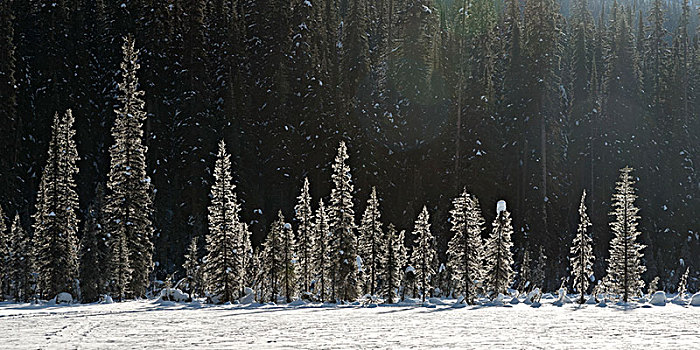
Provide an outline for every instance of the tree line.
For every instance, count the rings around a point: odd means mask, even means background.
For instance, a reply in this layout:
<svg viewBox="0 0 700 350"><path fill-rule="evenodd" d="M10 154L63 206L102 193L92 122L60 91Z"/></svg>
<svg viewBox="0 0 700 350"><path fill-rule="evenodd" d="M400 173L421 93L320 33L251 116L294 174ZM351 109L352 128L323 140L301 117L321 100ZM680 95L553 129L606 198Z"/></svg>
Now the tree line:
<svg viewBox="0 0 700 350"><path fill-rule="evenodd" d="M232 167L236 168L240 221L248 225L252 247L261 247L281 208L285 217L294 218L295 189L308 177L310 196L324 198L332 189L333 158L340 140L345 142L355 165L353 201L356 206L369 197L372 186L381 190L384 220L408 229L425 205L430 212L437 257L445 262L453 234L449 220L452 200L466 186L487 204L505 198L512 209L514 253L518 270L525 260L538 267L531 274L544 277L545 289L555 289L568 274L569 243L577 234L580 189L588 189L586 200L592 222L606 222L618 169L629 163L637 168L642 239L646 244L644 280L659 276L663 287L671 290L688 266L697 272L698 240L698 145L697 86L699 69L696 10L687 1L633 1L475 0L320 0L312 1L186 0L134 0L122 3L98 0L4 1L0 6L0 122L8 131L0 136L0 182L0 194L7 213L20 213L20 224L30 237L39 211L42 191L77 192L75 220L86 225L99 220L97 207L110 205L108 182L122 182L112 178L114 109L122 107L120 87L121 38L131 33L141 49L138 74L145 105L143 122L144 172L152 183L130 183L130 188L151 186L159 191L133 197L148 203L122 198L132 209L121 209L124 255L135 261L149 256L133 252L153 247L153 273L159 279L180 271L193 237L203 243L209 232L207 209L218 141L223 138L230 147ZM41 183L49 159L55 112L72 109L78 153L76 183L45 189ZM604 276L612 233L605 225L593 225L592 230L595 274ZM151 206L153 215L131 222L130 213ZM124 280L145 281L125 269L121 269ZM83 240L81 230L74 228L71 240ZM488 223L496 218L492 210L482 213ZM76 270L59 262L57 270Z"/></svg>

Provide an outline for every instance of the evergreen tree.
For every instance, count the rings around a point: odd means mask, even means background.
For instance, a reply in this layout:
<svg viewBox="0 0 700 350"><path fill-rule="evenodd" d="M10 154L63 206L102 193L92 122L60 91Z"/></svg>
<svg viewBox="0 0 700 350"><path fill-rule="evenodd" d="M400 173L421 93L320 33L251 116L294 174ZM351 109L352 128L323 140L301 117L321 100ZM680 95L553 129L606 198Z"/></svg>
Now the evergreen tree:
<svg viewBox="0 0 700 350"><path fill-rule="evenodd" d="M616 184L615 192L612 197L612 214L616 218L610 225L614 237L610 243L610 254L608 260L608 272L613 292L621 294L624 302L628 302L631 294L635 293L643 288L645 282L640 278L646 269L641 260L643 256L642 250L646 247L636 241L640 233L637 229L639 218L638 213L639 209L634 204L636 197L634 187L635 182L630 173L634 170L628 166L620 170L619 180Z"/></svg>
<svg viewBox="0 0 700 350"><path fill-rule="evenodd" d="M214 169L214 180L211 190L211 203L209 207L209 234L207 238L207 252L205 270L207 278L207 289L219 303L233 302L242 288L243 260L244 253L242 243L246 231L245 224L240 222L239 215L240 208L234 193L230 168L230 158L223 140L219 143L219 148Z"/></svg>
<svg viewBox="0 0 700 350"><path fill-rule="evenodd" d="M492 298L496 298L499 293L505 294L511 283L514 273L512 268L513 260L511 250L512 246L511 237L513 230L511 223L510 213L505 209L505 202L500 201L497 216L493 223L492 233L486 243L485 258L486 270L485 279L487 290L492 293Z"/></svg>
<svg viewBox="0 0 700 350"><path fill-rule="evenodd" d="M457 284L457 288L464 298L465 303L472 305L477 293L476 289L478 281L481 281L484 272L482 263L484 251L481 236L483 229L484 221L477 198L468 193L465 187L463 192L452 201L454 207L450 212L451 216L450 221L452 225L451 230L455 234L449 243L447 252L448 258L448 265L452 272L452 277Z"/></svg>
<svg viewBox="0 0 700 350"><path fill-rule="evenodd" d="M280 248L281 268L282 274L280 284L284 288L283 292L287 303L291 302L295 292L297 280L297 268L296 245L294 233L290 224L285 222L281 209L278 214L278 220L281 224L279 234L281 247Z"/></svg>
<svg viewBox="0 0 700 350"><path fill-rule="evenodd" d="M544 252L544 248L541 244L538 248L538 257L535 264L535 267L532 272L532 278L533 288L536 287L543 289L544 287L546 277L545 268L548 258Z"/></svg>
<svg viewBox="0 0 700 350"><path fill-rule="evenodd" d="M187 291L192 298L202 293L202 288L204 283L203 278L202 264L200 262L199 256L198 237L193 237L190 242L183 266L186 275L184 280Z"/></svg>
<svg viewBox="0 0 700 350"><path fill-rule="evenodd" d="M9 236L10 232L6 226L5 215L0 204L0 301L4 301L4 296L8 294L9 277L9 273L11 269L10 252L10 243Z"/></svg>
<svg viewBox="0 0 700 350"><path fill-rule="evenodd" d="M22 227L19 215L16 215L13 222L10 230L11 246L11 265L12 267L10 276L12 283L11 288L12 294L16 302L28 302L34 295L35 276L34 272L36 268L35 262L34 247L30 238L26 232Z"/></svg>
<svg viewBox="0 0 700 350"><path fill-rule="evenodd" d="M689 267L687 267L685 273L681 276L677 289L678 294L679 298L683 298L687 290L687 282L689 271Z"/></svg>
<svg viewBox="0 0 700 350"><path fill-rule="evenodd" d="M331 232L329 226L329 218L323 200L320 200L318 209L315 214L314 229L315 238L314 255L315 270L317 271L316 280L314 291L320 301L325 301L330 280L332 267L330 257Z"/></svg>
<svg viewBox="0 0 700 350"><path fill-rule="evenodd" d="M524 250L521 265L521 269L519 279L518 290L523 291L527 291L531 287L532 281L531 261L530 254L530 250L526 247Z"/></svg>
<svg viewBox="0 0 700 350"><path fill-rule="evenodd" d="M432 293L433 283L432 279L435 274L436 260L435 240L430 230L429 217L426 205L424 206L415 223L413 234L416 237L411 257L411 261L416 271L416 279L419 284L423 302L425 302L427 293Z"/></svg>
<svg viewBox="0 0 700 350"><path fill-rule="evenodd" d="M357 242L355 230L353 203L353 185L351 180L350 167L346 163L348 158L346 145L341 140L333 167L332 179L333 183L329 208L330 228L333 239L332 253L333 257L333 280L332 299L347 301L354 301L358 295L357 262Z"/></svg>
<svg viewBox="0 0 700 350"><path fill-rule="evenodd" d="M302 292L309 292L312 280L315 274L314 263L314 251L316 243L316 233L314 229L313 214L311 207L311 197L309 191L309 183L308 178L305 178L301 193L298 198L298 202L295 208L295 214L298 224L297 234L298 242L297 250L298 256L298 261L300 276L300 284Z"/></svg>
<svg viewBox="0 0 700 350"><path fill-rule="evenodd" d="M263 294L263 299L265 294L269 294L269 300L276 303L280 295L285 273L284 269L285 263L283 258L284 242L283 232L284 228L284 219L280 212L277 219L272 223L266 239L263 245L263 252L261 260L261 264L263 268L264 282L268 285L262 288L267 289L267 293Z"/></svg>
<svg viewBox="0 0 700 350"><path fill-rule="evenodd" d="M367 202L367 206L362 219L359 231L361 236L359 249L358 249L363 261L363 270L368 274L369 282L366 286L366 293L373 295L377 292L378 282L378 274L381 269L381 256L380 252L385 243L382 242L383 236L380 209L375 187L374 186Z"/></svg>
<svg viewBox="0 0 700 350"><path fill-rule="evenodd" d="M4 149L8 153L0 158L0 169L4 169L0 174L0 181L4 184L0 190L0 196L9 202L8 208L18 208L21 192L21 187L17 179L21 179L17 170L20 159L22 129L17 110L17 103L18 83L15 77L16 71L15 23L15 18L13 8L13 1L4 1L0 6L0 58L0 97L0 123L6 131L0 135L0 149Z"/></svg>
<svg viewBox="0 0 700 350"><path fill-rule="evenodd" d="M47 164L43 172L36 203L36 212L34 216L34 224L37 260L37 268L41 272L39 284L42 294L47 297L52 297L62 292L77 293L78 263L78 242L77 238L78 226L78 196L76 192L75 175L79 171L76 163L78 157L73 128L74 119L71 110L67 110L63 117L56 113L53 124L51 141L49 145Z"/></svg>
<svg viewBox="0 0 700 350"><path fill-rule="evenodd" d="M586 193L584 189L581 199L579 210L580 221L577 233L573 240L570 252L571 254L570 263L574 289L581 293L579 303L582 304L585 302L584 295L588 289L590 278L593 274L593 265L594 259L592 247L592 240L588 233L588 228L593 225L591 224L586 211L585 201Z"/></svg>
<svg viewBox="0 0 700 350"><path fill-rule="evenodd" d="M108 282L108 267L107 263L110 257L110 252L107 244L108 238L105 233L105 224L104 207L105 193L104 184L97 186L95 199L88 208L85 224L80 242L80 274L81 300L84 303L90 303L98 301L101 295L105 294Z"/></svg>
<svg viewBox="0 0 700 350"><path fill-rule="evenodd" d="M142 125L146 117L143 98L144 92L138 89L138 80L136 75L139 68L138 55L133 38L126 37L123 44L122 81L119 85L120 96L118 98L121 106L115 110L116 118L112 131L114 142L110 149L111 163L109 174L107 203L106 210L107 221L106 230L110 238L112 283L119 300L123 300L127 296L144 297L149 280L149 275L153 267L152 257L153 249L152 237L154 230L151 220L152 210L152 187L150 179L146 173L146 156L147 148L142 142L143 134Z"/></svg>
<svg viewBox="0 0 700 350"><path fill-rule="evenodd" d="M392 304L398 301L402 275L403 275L403 268L406 262L406 250L404 244L404 231L397 233L393 224L388 224L386 236L383 240L383 253L381 257L381 270L380 274L382 281L381 294L387 304Z"/></svg>

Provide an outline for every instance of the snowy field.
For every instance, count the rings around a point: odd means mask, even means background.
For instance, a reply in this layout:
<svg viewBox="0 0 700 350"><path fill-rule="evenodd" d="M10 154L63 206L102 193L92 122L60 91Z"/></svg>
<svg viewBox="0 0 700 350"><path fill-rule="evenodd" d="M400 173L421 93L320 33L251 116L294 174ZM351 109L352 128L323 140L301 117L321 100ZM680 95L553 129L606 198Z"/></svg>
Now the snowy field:
<svg viewBox="0 0 700 350"><path fill-rule="evenodd" d="M700 307L684 306L670 304L660 307L645 305L631 307L586 305L582 307L570 303L558 308L546 300L539 309L527 305L452 307L450 301L432 308L416 306L382 306L376 307L315 305L297 306L243 306L237 305L215 306L188 303L180 304L151 301L134 301L122 303L63 306L40 306L0 303L1 349L123 349L127 348L186 349L194 348L263 349L407 348L516 349L700 349Z"/></svg>

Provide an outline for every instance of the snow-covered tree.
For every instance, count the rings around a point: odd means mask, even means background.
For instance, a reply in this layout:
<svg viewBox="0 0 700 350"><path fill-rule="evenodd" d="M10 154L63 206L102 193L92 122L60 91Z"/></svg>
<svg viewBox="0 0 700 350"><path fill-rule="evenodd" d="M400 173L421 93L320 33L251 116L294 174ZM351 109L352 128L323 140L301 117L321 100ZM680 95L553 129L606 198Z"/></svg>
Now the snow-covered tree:
<svg viewBox="0 0 700 350"><path fill-rule="evenodd" d="M652 280L649 284L648 289L648 293L650 296L658 290L659 277L657 276L652 279Z"/></svg>
<svg viewBox="0 0 700 350"><path fill-rule="evenodd" d="M185 262L183 266L186 275L184 281L186 288L186 290L193 298L198 295L201 295L204 282L203 279L203 269L199 257L199 252L198 237L194 236L191 240L185 257Z"/></svg>
<svg viewBox="0 0 700 350"><path fill-rule="evenodd" d="M107 264L110 254L105 231L104 202L105 198L104 184L99 184L96 190L95 198L88 208L82 237L80 241L80 272L81 302L88 303L98 301L101 295L107 293L108 273L108 268Z"/></svg>
<svg viewBox="0 0 700 350"><path fill-rule="evenodd" d="M112 254L110 268L112 273L111 277L113 288L120 301L127 296L141 297L145 295L153 265L152 257L153 251L152 239L154 230L151 219L152 213L152 195L153 191L150 179L146 172L146 159L147 147L142 143L143 133L142 126L146 118L145 103L143 99L144 92L139 89L137 73L140 66L138 62L139 53L132 37L126 37L122 46L123 58L120 66L123 81L118 84L120 93L118 97L120 107L115 110L116 116L112 131L114 142L110 149L111 162L109 174L106 214L107 219L106 230L110 238L109 244Z"/></svg>
<svg viewBox="0 0 700 350"><path fill-rule="evenodd" d="M450 212L451 216L450 221L452 225L451 230L455 234L448 244L448 263L458 290L464 298L464 302L472 305L477 293L475 284L483 278L483 246L481 235L485 221L482 215L477 197L468 194L466 187L461 194L453 200L453 208Z"/></svg>
<svg viewBox="0 0 700 350"><path fill-rule="evenodd" d="M332 298L347 301L355 300L358 296L357 259L357 253L353 203L353 186L349 166L346 162L348 157L346 144L341 141L338 149L338 153L332 166L333 170L332 178L333 186L330 199L329 212L331 220L330 227L333 239L332 251L333 261L333 279Z"/></svg>
<svg viewBox="0 0 700 350"><path fill-rule="evenodd" d="M15 217L10 230L11 246L11 261L12 267L10 276L11 280L11 290L15 300L19 302L28 302L34 295L34 285L36 282L34 272L36 268L35 262L34 245L26 231L22 227L18 213Z"/></svg>
<svg viewBox="0 0 700 350"><path fill-rule="evenodd" d="M281 282L285 298L287 303L291 302L293 297L295 294L297 279L297 259L295 250L296 243L292 226L288 223L284 222L285 220L281 210L278 212L278 219L282 222L280 234L281 244L281 259L282 263L281 267L282 271Z"/></svg>
<svg viewBox="0 0 700 350"><path fill-rule="evenodd" d="M315 273L314 268L315 233L313 219L313 213L311 207L311 197L309 191L309 183L308 178L305 178L301 193L298 198L298 202L295 208L295 214L298 225L297 234L298 242L297 250L299 266L299 280L302 292L309 292L312 279Z"/></svg>
<svg viewBox="0 0 700 350"><path fill-rule="evenodd" d="M678 294L679 298L683 298L683 297L687 290L687 282L689 271L689 267L687 267L685 272L680 279L679 282L677 289Z"/></svg>
<svg viewBox="0 0 700 350"><path fill-rule="evenodd" d="M389 224L387 228L386 237L382 240L383 245L381 248L381 256L380 275L382 279L381 294L387 304L392 304L398 301L401 282L403 274L403 268L406 263L406 249L404 243L404 239L405 231L397 232L393 224Z"/></svg>
<svg viewBox="0 0 700 350"><path fill-rule="evenodd" d="M570 251L571 255L570 259L573 284L574 289L580 293L579 303L585 303L585 294L588 289L590 278L593 274L593 266L594 258L592 246L592 240L588 233L588 228L592 225L587 214L585 203L586 193L584 189L581 199L579 210L580 221L578 227L577 233L574 237Z"/></svg>
<svg viewBox="0 0 700 350"><path fill-rule="evenodd" d="M429 214L426 206L424 206L415 223L413 234L415 237L414 245L411 257L412 266L416 269L416 279L420 287L423 302L425 302L426 295L432 291L432 279L435 273L436 259L435 240L430 230L429 218Z"/></svg>
<svg viewBox="0 0 700 350"><path fill-rule="evenodd" d="M79 222L77 217L78 205L78 196L76 190L75 176L78 172L77 162L79 158L74 138L75 134L73 127L74 119L70 109L62 116L55 114L49 146L47 163L43 171L36 203L36 212L34 216L34 234L36 245L37 268L40 273L39 286L43 295L50 298L62 292L76 293L78 273L78 242L77 235Z"/></svg>
<svg viewBox="0 0 700 350"><path fill-rule="evenodd" d="M507 290L512 282L514 272L512 268L513 262L511 236L513 232L510 215L506 208L504 201L499 201L497 209L497 216L493 223L492 233L486 243L485 259L486 267L485 281L487 286L487 291L493 292L492 297L496 297L500 293L506 294Z"/></svg>
<svg viewBox="0 0 700 350"><path fill-rule="evenodd" d="M523 252L522 263L521 261L519 280L517 290L524 291L528 290L531 285L532 281L532 276L530 252L529 248L526 247Z"/></svg>
<svg viewBox="0 0 700 350"><path fill-rule="evenodd" d="M315 238L314 260L317 273L314 291L320 301L325 301L327 296L326 292L328 288L331 275L330 245L331 239L329 225L329 220L323 200L320 200L318 209L315 214L314 228Z"/></svg>
<svg viewBox="0 0 700 350"><path fill-rule="evenodd" d="M226 146L223 140L219 143L219 147L214 169L214 180L211 190L211 202L208 209L209 233L206 240L207 254L205 262L206 286L207 291L220 303L231 302L235 300L242 287L243 259L244 255L242 242L246 229L245 224L241 223L238 216L240 208L235 195L233 191L235 187L232 182L230 156L226 150Z"/></svg>
<svg viewBox="0 0 700 350"><path fill-rule="evenodd" d="M1 204L0 207L0 301L4 301L4 295L8 294L9 278L9 273L11 268L10 261L9 231L6 225L6 219Z"/></svg>
<svg viewBox="0 0 700 350"><path fill-rule="evenodd" d="M543 244L538 247L537 259L535 261L535 265L532 271L532 275L531 279L533 289L535 287L542 289L544 288L545 280L546 277L545 270L548 258L545 253Z"/></svg>
<svg viewBox="0 0 700 350"><path fill-rule="evenodd" d="M637 197L633 187L635 183L630 173L634 170L628 166L620 170L619 180L616 184L616 188L612 198L612 203L613 210L611 214L615 219L610 225L614 235L610 245L610 255L608 259L608 274L611 284L612 292L621 294L624 302L628 302L630 296L643 288L645 282L640 278L646 269L640 260L643 256L642 250L646 247L636 241L640 233L637 229L639 217L638 213L639 209L635 206L634 202Z"/></svg>
<svg viewBox="0 0 700 350"><path fill-rule="evenodd" d="M384 245L382 241L383 239L382 225L380 220L381 216L378 200L375 187L373 187L369 198L367 202L367 206L361 221L360 230L360 241L359 252L363 262L363 269L367 275L366 292L373 295L377 292L378 278L378 272L381 268L381 250Z"/></svg>

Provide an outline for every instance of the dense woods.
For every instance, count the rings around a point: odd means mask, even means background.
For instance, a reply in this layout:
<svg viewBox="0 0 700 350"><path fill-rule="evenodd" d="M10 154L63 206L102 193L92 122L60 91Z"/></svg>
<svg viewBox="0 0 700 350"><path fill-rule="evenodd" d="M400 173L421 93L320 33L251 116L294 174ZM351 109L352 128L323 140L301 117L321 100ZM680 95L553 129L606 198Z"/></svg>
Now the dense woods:
<svg viewBox="0 0 700 350"><path fill-rule="evenodd" d="M611 289L626 296L658 276L658 289L675 290L682 276L697 290L700 261L700 111L700 49L697 5L683 1L489 0L7 0L0 3L0 214L1 249L18 253L1 266L13 266L13 291L19 300L27 297L34 274L43 297L80 290L92 301L108 291L115 299L145 296L150 281L184 277L201 295L205 283L226 301L237 298L252 286L271 299L313 292L320 299L353 300L362 293L383 293L399 299L398 285L418 296L449 273L443 286L464 294L471 303L481 278L502 293L510 283L528 280L548 291L565 283L576 290L590 287L584 275L609 276ZM635 267L617 264L619 256L635 258ZM504 199L509 210L495 213L495 202ZM619 248L624 240L632 240L630 251ZM495 257L496 251L508 252L509 257ZM1 291L10 294L5 280Z"/></svg>

